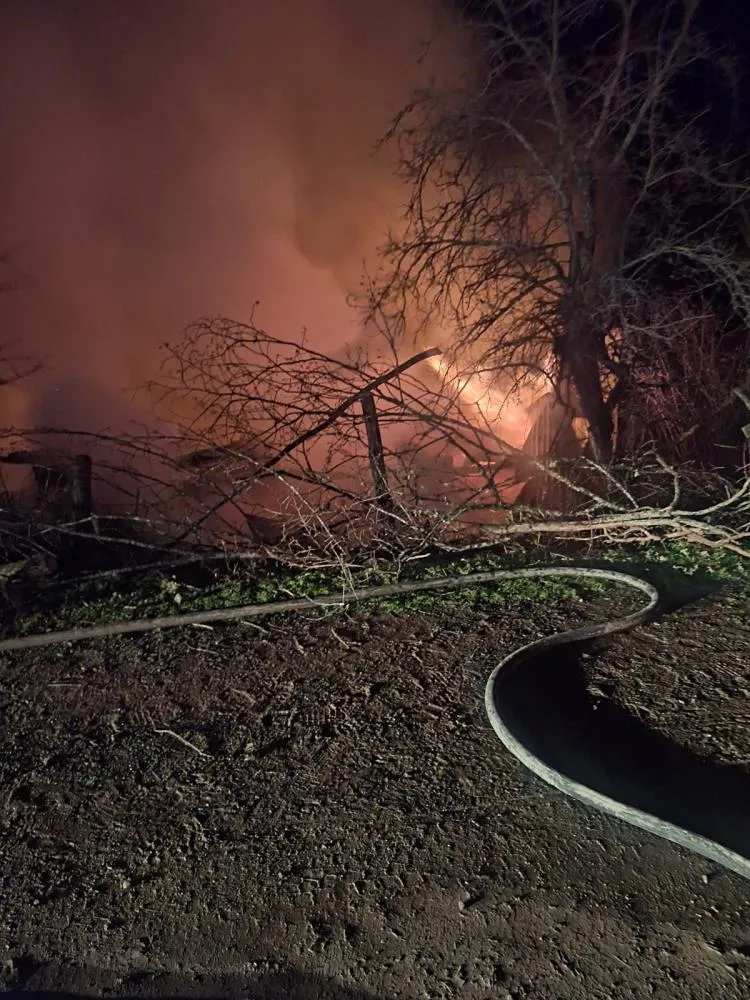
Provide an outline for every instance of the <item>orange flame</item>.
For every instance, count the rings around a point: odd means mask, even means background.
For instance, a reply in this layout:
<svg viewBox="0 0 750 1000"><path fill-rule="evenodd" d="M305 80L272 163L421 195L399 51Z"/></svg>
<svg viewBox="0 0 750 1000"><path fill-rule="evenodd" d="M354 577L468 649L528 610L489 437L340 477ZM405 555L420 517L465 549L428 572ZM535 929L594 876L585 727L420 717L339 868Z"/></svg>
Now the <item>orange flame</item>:
<svg viewBox="0 0 750 1000"><path fill-rule="evenodd" d="M447 362L443 356L429 358L430 365L440 377L446 390L455 394L471 412L472 419L479 418L479 422L493 431L498 438L515 448L522 448L534 421L530 413L531 404L545 392L542 375L526 388L509 391L498 384L497 379L485 372L472 373L460 370L456 363Z"/></svg>

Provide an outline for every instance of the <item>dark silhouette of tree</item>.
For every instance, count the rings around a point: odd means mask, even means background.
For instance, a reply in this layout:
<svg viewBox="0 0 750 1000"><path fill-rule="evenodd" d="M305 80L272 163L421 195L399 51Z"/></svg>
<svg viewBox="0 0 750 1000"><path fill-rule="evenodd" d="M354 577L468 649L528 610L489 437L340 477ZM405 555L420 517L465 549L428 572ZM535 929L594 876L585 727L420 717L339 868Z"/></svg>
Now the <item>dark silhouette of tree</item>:
<svg viewBox="0 0 750 1000"><path fill-rule="evenodd" d="M393 337L401 337L439 325L459 353L466 350L476 365L512 376L518 384L550 368L558 397L589 425L589 452L598 462L611 460L615 410L631 397L640 374L650 368L649 344L683 357L682 335L708 314L738 317L741 342L750 309L750 266L739 235L750 189L743 162L729 151L726 107L731 109L740 79L730 58L700 28L701 0L488 0L464 5L462 17L473 44L472 71L459 90L418 92L398 116L385 140L394 144L411 193L404 220L383 249L383 272L372 282L372 315L387 323ZM713 109L717 100L723 105L721 128Z"/></svg>

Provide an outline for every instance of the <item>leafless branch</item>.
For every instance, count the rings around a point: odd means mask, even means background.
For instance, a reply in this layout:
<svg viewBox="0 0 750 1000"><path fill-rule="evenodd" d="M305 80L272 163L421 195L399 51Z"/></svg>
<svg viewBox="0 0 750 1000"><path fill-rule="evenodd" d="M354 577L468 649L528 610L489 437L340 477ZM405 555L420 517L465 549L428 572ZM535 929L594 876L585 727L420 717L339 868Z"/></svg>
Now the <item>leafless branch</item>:
<svg viewBox="0 0 750 1000"><path fill-rule="evenodd" d="M382 268L369 285L370 317L397 339L430 340L523 386L551 365L558 389L588 425L590 455L605 466L613 451L615 406L637 418L633 389L637 376L652 365L652 348L669 344L673 352L687 356L690 325L703 323L723 294L746 332L735 335L735 352L750 359L750 255L743 250L741 234L750 210L750 182L744 164L708 128L715 100L735 94L738 72L724 53L717 53L697 23L701 0L668 0L660 5L620 0L489 0L467 8L465 20L474 37L474 73L458 92L422 91L400 112L384 141L396 147L410 196L405 219L383 248ZM662 279L666 273L674 291L667 294Z"/></svg>

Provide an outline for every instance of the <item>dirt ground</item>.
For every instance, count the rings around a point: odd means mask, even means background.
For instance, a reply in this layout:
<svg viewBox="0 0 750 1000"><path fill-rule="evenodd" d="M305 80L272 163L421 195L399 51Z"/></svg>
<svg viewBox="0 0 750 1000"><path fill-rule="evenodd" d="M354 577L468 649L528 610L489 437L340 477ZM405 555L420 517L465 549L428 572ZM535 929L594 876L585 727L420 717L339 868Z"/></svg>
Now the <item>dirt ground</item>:
<svg viewBox="0 0 750 1000"><path fill-rule="evenodd" d="M398 614L362 610L172 631L1 654L0 661L0 992L82 996L374 1000L438 998L564 1000L746 998L750 995L750 907L748 883L702 859L582 807L543 785L506 753L487 721L483 705L484 683L498 659L525 640L621 610L624 598L617 594L458 614L438 607ZM593 704L620 708L676 745L707 754L733 770L734 807L750 817L750 626L743 603L726 597L705 600L617 640L603 652L586 656L586 679ZM710 808L720 813L725 803L715 796Z"/></svg>

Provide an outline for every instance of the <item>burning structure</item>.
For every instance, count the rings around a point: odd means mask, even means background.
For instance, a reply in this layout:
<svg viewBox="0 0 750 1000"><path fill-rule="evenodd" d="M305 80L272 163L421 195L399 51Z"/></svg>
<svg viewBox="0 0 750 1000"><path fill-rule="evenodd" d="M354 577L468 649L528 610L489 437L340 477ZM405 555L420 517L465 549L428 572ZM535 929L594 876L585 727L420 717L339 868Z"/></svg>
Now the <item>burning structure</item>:
<svg viewBox="0 0 750 1000"><path fill-rule="evenodd" d="M10 138L2 166L3 232L19 282L0 298L2 327L43 365L28 378L3 387L0 403L4 425L55 431L53 450L79 451L76 441L64 442L62 430L93 433L87 447L97 468L111 465L112 438L133 433L134 421L151 434L177 435L178 424L195 429L195 405L185 395L155 422L155 398L126 391L152 380L160 362L159 346L202 314L257 315L278 339L306 344L335 360L352 344L371 351L376 336L346 304L389 226L397 221L404 193L387 150L373 156L373 143L415 88L435 73L447 83L463 73L464 40L453 24L436 31L436 12L430 3L371 5L325 0L312 5L297 0L280 12L213 0L183 8L112 2L104 9L84 4L57 6L10 2L0 13L0 127ZM501 401L495 395L486 413L476 377L459 388L467 417L496 425ZM507 401L501 429L522 445L523 405ZM10 454L37 449L39 437L22 437L6 450ZM267 430L262 422L251 430L262 441ZM259 40L253 59L247 59L247 44Z"/></svg>
<svg viewBox="0 0 750 1000"><path fill-rule="evenodd" d="M276 508L318 500L334 520L337 504L369 501L382 495L426 494L414 477L434 475L437 500L444 472L464 499L486 487L484 506L547 496L535 459L573 459L585 447L605 465L612 457L616 390L635 383L655 310L643 311L653 291L640 258L672 260L685 243L681 194L669 187L675 165L691 155L691 134L665 117L668 87L692 64L691 29L652 36L643 5L642 43L671 78L629 71L643 53L617 19L628 4L612 5L613 28L585 49L591 88L584 101L566 72L559 48L596 27L601 5L560 4L561 18L544 18L545 0L532 0L540 58L549 72L532 72L512 45L518 6L498 0L492 6L497 31L477 33L450 4L291 0L280 9L221 0L196 0L187 7L113 0L105 6L8 0L0 11L0 128L9 141L0 171L5 241L19 281L0 296L0 323L43 367L1 390L5 426L43 429L44 434L16 434L8 453L36 452L39 437L72 454L80 453L81 432L93 435L85 448L102 476L97 497L140 510L188 479L196 492L221 485L222 509L246 520L249 494ZM433 345L432 371L382 384L374 397L378 429L363 410L367 380ZM685 266L679 293L660 301L662 327L673 335L686 281L697 304L709 279ZM641 98L652 111L648 128L631 135L628 110ZM240 317L236 324L205 321L203 338L180 335L200 315ZM353 394L357 400L314 437L307 434ZM705 244L700 266L722 275L713 244ZM128 480L112 456L117 441L126 446ZM631 351L626 362L610 346L614 330ZM572 96L560 115L549 87ZM173 371L160 380L163 341ZM661 230L653 236L648 215L658 207ZM622 91L611 86L606 67L621 75ZM731 178L721 178L728 200L737 199Z"/></svg>

